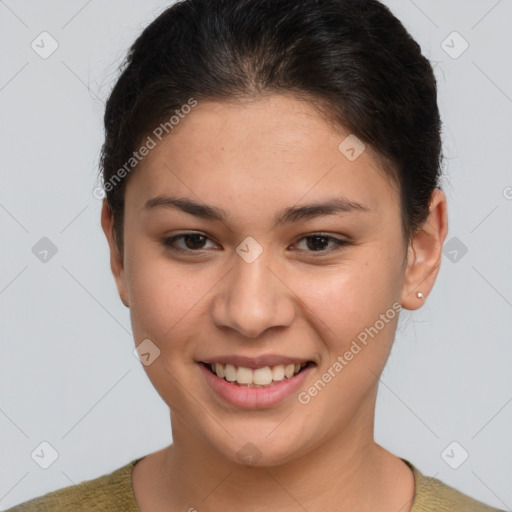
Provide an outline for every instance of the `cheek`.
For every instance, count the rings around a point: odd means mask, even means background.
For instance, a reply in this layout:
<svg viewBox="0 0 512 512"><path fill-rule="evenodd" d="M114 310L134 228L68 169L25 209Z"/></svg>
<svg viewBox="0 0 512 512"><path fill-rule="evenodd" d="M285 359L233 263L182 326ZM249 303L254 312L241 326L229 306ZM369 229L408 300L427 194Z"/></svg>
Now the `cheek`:
<svg viewBox="0 0 512 512"><path fill-rule="evenodd" d="M354 327L363 327L375 321L380 313L384 313L396 299L397 281L397 272L392 266L393 262L383 257L382 252L368 249L359 253L356 259L345 261L331 270L325 269L319 269L297 274L295 282L291 287L310 309L320 317L335 333L350 330Z"/></svg>
<svg viewBox="0 0 512 512"><path fill-rule="evenodd" d="M170 265L168 261L144 259L141 258L133 265L129 276L130 290L130 311L133 334L136 345L148 338L158 349L158 354L151 363L143 367L154 388L169 407L177 411L184 411L191 406L181 383L190 381L190 371L196 371L193 354L194 344L190 342L199 338L200 324L198 317L204 319L206 314L205 307L208 296L207 292L213 287L214 283L209 284L205 279L199 279L190 271L186 272L175 265Z"/></svg>
<svg viewBox="0 0 512 512"><path fill-rule="evenodd" d="M347 354L348 367L371 367L376 374L385 362L391 348L400 307L398 299L396 282L399 276L396 267L396 260L387 257L381 248L373 247L360 252L357 259L349 260L329 271L303 273L297 276L292 288L306 305L302 311L323 341L328 354L326 364L330 365L340 356ZM367 372L366 377L370 378L371 374ZM352 372L344 370L347 375Z"/></svg>
<svg viewBox="0 0 512 512"><path fill-rule="evenodd" d="M176 344L200 310L208 296L208 292L214 285L204 278L198 279L195 273L185 266L173 265L161 255L150 257L150 251L144 253L140 250L132 252L132 258L127 260L126 268L130 297L130 311L135 338L138 343L140 339L148 338L153 340L163 348L169 345L168 340L174 339Z"/></svg>
<svg viewBox="0 0 512 512"><path fill-rule="evenodd" d="M340 268L319 279L317 275L309 281L302 279L302 289L297 294L305 302L304 312L313 311L308 320L314 326L315 334L321 338L321 342L316 346L323 346L322 366L319 370L318 380L310 387L303 390L302 398L306 401L311 401L312 410L317 411L318 417L326 418L324 411L336 403L336 412L332 411L326 423L334 427L340 421L345 421L359 406L367 394L374 390L375 384L388 358L393 342L400 307L394 298L389 275L377 271L378 266L355 263L349 268Z"/></svg>

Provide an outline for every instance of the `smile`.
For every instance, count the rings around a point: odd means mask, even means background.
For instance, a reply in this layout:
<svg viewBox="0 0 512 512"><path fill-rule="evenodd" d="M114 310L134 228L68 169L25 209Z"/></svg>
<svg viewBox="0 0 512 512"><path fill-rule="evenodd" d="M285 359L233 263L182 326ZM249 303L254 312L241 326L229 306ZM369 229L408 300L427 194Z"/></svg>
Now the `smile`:
<svg viewBox="0 0 512 512"><path fill-rule="evenodd" d="M231 364L213 363L202 363L214 374L228 382L241 386L251 388L257 388L270 387L286 379L290 379L299 373L313 362L302 362L302 363L280 364L272 366L264 366L260 368L254 369L242 366L236 366Z"/></svg>

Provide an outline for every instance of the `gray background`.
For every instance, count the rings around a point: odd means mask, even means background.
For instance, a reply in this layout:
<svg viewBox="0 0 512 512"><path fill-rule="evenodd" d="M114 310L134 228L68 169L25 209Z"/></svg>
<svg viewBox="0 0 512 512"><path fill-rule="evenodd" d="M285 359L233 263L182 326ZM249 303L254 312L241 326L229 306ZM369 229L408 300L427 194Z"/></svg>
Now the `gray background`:
<svg viewBox="0 0 512 512"><path fill-rule="evenodd" d="M107 246L99 221L101 202L93 196L102 136L103 103L116 77L116 70L130 44L147 24L168 5L168 1L46 1L0 0L0 33L2 53L0 76L1 155L0 222L3 249L0 253L0 507L4 509L41 494L99 476L172 442L167 407L155 392L135 355L128 310L120 302L110 270ZM512 169L512 80L510 63L512 6L511 0L385 1L399 17L433 63L439 83L439 102L444 123L444 150L448 160L444 189L448 197L450 227L438 281L423 308L413 313L403 310L395 345L382 377L376 413L376 440L392 452L413 462L421 471L503 510L512 508L512 380L510 366L512 358ZM46 470L30 456L45 440L58 452L58 459ZM42 31L47 31L60 46L45 60L30 46L33 40L40 48ZM39 243L46 236L58 249L42 262ZM451 34L456 30L470 45L462 55L463 40ZM465 450L470 456L456 469L450 467L461 462ZM39 52L51 49L49 38Z"/></svg>

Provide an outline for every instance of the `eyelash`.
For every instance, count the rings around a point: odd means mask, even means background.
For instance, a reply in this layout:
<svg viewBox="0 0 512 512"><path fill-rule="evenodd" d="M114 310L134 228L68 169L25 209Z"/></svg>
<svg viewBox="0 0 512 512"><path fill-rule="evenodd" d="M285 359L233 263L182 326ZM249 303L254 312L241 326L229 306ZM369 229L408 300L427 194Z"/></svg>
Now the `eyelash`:
<svg viewBox="0 0 512 512"><path fill-rule="evenodd" d="M345 246L351 244L347 241L343 240L327 235L320 233L312 233L314 234L307 235L298 240L299 242L306 239L318 237L326 239L329 242L333 242L336 246L329 250L305 251L309 253L314 257L324 256L333 252L341 250ZM209 237L200 233L190 232L180 234L170 237L164 238L162 242L165 247L173 251L181 253L193 253L204 254L205 249L197 249L199 250L177 248L173 245L178 239L182 239L188 236L195 235L199 235L210 241Z"/></svg>

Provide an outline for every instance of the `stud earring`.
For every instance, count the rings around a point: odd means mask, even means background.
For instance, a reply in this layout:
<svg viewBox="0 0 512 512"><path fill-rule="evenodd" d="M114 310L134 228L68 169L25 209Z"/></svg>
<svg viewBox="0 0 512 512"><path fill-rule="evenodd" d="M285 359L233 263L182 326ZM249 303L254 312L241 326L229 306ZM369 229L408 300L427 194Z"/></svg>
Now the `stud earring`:
<svg viewBox="0 0 512 512"><path fill-rule="evenodd" d="M417 298L421 299L422 298L424 297L422 292L417 292Z"/></svg>

